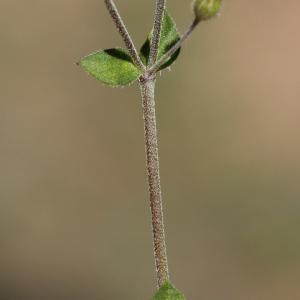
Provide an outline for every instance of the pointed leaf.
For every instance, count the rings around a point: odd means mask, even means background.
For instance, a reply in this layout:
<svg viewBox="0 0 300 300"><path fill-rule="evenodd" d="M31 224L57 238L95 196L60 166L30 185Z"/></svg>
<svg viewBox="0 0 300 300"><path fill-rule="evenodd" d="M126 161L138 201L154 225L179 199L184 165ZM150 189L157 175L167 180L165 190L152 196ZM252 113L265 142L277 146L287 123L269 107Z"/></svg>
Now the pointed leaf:
<svg viewBox="0 0 300 300"><path fill-rule="evenodd" d="M124 86L136 81L141 74L141 71L133 64L132 60L127 51L121 48L116 48L114 49L109 49L95 52L83 58L78 64L89 74L98 80L105 84L112 86Z"/></svg>
<svg viewBox="0 0 300 300"><path fill-rule="evenodd" d="M152 300L185 300L185 298L183 294L177 290L168 282L166 282L156 293L153 297Z"/></svg>
<svg viewBox="0 0 300 300"><path fill-rule="evenodd" d="M165 10L162 27L161 36L158 52L158 59L160 58L180 39L180 35L177 29L174 21L170 15L167 10ZM152 34L151 32L143 45L140 51L140 55L142 60L144 64L148 64ZM159 69L161 70L168 67L176 60L180 52L179 48L163 66Z"/></svg>

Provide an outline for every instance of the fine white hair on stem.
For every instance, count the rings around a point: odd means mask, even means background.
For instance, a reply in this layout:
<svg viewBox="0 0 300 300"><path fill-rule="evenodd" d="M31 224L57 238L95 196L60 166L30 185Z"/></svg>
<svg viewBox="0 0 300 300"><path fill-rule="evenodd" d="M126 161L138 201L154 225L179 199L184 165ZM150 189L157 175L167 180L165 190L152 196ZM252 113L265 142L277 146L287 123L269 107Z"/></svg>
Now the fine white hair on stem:
<svg viewBox="0 0 300 300"><path fill-rule="evenodd" d="M150 48L149 65L150 66L151 66L156 62L157 58L158 49L160 41L162 24L163 22L164 13L166 4L166 0L156 0L156 7L154 21L153 29L152 40Z"/></svg>
<svg viewBox="0 0 300 300"><path fill-rule="evenodd" d="M162 196L160 178L158 146L158 139L155 108L154 90L155 90L155 78L147 78L140 81L142 99L143 105L144 127L145 139L146 161L147 172L148 178L150 205L152 221L152 230L153 238L154 254L158 286L160 287L169 280L168 262L167 258L166 241L164 227L163 211Z"/></svg>

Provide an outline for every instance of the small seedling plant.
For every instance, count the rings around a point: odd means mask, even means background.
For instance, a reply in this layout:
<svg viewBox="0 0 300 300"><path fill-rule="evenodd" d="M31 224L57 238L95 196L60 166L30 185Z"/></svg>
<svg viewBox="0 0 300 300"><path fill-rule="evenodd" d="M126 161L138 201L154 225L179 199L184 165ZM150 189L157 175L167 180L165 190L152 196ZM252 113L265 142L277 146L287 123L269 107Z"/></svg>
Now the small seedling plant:
<svg viewBox="0 0 300 300"><path fill-rule="evenodd" d="M125 45L125 48L113 48L95 52L81 59L78 63L87 73L101 82L109 86L126 86L137 81L140 86L143 110L147 173L151 214L155 264L156 268L158 290L152 300L185 300L184 295L171 284L169 275L163 216L162 201L159 166L158 145L155 104L155 88L157 73L171 66L178 57L182 46L186 39L192 34L199 24L214 17L218 14L222 4L222 0L194 0L192 4L194 15L191 24L183 35L180 34L173 19L166 8L166 0L156 0L155 14L153 27L144 44L138 52L113 0L104 0L107 9Z"/></svg>

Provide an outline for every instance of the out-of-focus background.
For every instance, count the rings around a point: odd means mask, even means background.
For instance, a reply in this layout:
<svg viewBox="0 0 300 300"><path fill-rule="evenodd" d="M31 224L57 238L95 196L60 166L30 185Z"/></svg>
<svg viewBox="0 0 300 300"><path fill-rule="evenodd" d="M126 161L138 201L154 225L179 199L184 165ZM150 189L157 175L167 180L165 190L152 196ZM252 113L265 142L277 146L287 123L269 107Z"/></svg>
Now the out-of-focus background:
<svg viewBox="0 0 300 300"><path fill-rule="evenodd" d="M90 78L74 64L81 57L97 49L123 45L101 0L68 0L37 1L0 0L0 7L0 210L0 300L82 300L149 299L156 289L144 161L143 124L139 91L136 84L126 89L110 89ZM173 283L190 299L255 300L300 299L300 141L299 16L300 4L296 1L249 1L227 0L220 18L202 25L186 44L179 59L170 72L163 73L157 86L157 110L159 125L161 167L169 259ZM137 45L142 44L151 27L155 1L121 0L117 3ZM169 1L169 9L183 32L192 19L189 1Z"/></svg>

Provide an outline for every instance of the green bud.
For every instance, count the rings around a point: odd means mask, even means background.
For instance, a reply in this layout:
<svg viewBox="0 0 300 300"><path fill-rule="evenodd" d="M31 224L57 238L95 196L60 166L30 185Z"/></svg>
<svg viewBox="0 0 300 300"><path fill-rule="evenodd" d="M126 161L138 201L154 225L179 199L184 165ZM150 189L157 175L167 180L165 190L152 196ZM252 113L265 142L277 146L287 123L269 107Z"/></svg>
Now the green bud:
<svg viewBox="0 0 300 300"><path fill-rule="evenodd" d="M216 16L220 10L222 4L222 0L194 0L193 7L196 18L200 21L207 20Z"/></svg>

